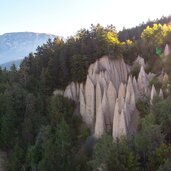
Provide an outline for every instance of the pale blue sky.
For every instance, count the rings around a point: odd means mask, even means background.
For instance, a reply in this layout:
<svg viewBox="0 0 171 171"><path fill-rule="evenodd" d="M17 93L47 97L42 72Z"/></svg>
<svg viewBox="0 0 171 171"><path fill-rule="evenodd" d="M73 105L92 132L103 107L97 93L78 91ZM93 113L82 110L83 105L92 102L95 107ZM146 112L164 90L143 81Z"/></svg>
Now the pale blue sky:
<svg viewBox="0 0 171 171"><path fill-rule="evenodd" d="M0 0L0 34L11 32L27 31L40 32L51 33L57 35L66 37L74 34L81 28L89 28L91 24L95 24L99 23L105 26L111 24L113 24L118 31L124 27L128 28L135 26L149 19L159 18L163 15L167 16L171 14L171 0L110 0Z"/></svg>

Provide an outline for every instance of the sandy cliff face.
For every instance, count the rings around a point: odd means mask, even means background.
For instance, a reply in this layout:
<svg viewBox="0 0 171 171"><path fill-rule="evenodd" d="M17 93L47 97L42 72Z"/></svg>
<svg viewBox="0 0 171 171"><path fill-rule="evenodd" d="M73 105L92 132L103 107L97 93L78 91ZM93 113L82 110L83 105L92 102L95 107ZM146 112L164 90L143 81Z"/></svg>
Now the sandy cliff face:
<svg viewBox="0 0 171 171"><path fill-rule="evenodd" d="M112 132L113 138L116 138L130 133L131 123L133 118L137 117L136 103L140 97L144 95L150 97L152 101L156 93L154 87L149 89L149 80L151 77L151 75L146 74L144 70L144 63L142 62L141 69L137 80L130 75L129 74L130 66L126 65L123 59L116 60L112 60L105 56L94 63L90 65L88 72L87 79L85 84L72 83L65 88L64 96L72 99L79 105L80 109L80 113L84 121L92 131L95 137L99 138L103 134L107 131ZM139 60L142 61L142 58L141 60L139 56ZM160 93L162 97L162 92L160 92Z"/></svg>

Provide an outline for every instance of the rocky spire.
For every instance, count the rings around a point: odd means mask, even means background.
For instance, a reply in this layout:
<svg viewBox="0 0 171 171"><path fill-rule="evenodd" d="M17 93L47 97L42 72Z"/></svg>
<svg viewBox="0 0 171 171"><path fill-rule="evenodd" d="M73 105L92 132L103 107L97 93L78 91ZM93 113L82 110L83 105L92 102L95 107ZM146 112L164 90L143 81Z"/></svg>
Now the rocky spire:
<svg viewBox="0 0 171 171"><path fill-rule="evenodd" d="M80 95L79 99L80 103L80 113L84 121L86 121L86 116L87 118L86 113L86 106L84 92L83 85L81 85L80 88Z"/></svg>
<svg viewBox="0 0 171 171"><path fill-rule="evenodd" d="M102 102L102 108L103 114L105 118L105 124L108 131L110 131L112 122L110 115L109 107L109 103L106 90L105 90L103 95Z"/></svg>
<svg viewBox="0 0 171 171"><path fill-rule="evenodd" d="M147 75L144 70L144 68L145 67L141 66L140 72L138 76L138 88L139 90L141 95L144 94L144 95L148 95L148 88L149 82L147 76Z"/></svg>
<svg viewBox="0 0 171 171"><path fill-rule="evenodd" d="M107 91L107 92L108 101L109 105L108 104L109 108L110 119L112 122L113 118L113 114L115 105L116 97L117 99L117 95L114 85L113 87L113 83L110 81Z"/></svg>
<svg viewBox="0 0 171 171"><path fill-rule="evenodd" d="M95 130L94 134L96 138L100 138L105 132L105 125L104 121L105 119L103 113L101 104L100 104L97 111L96 117Z"/></svg>
<svg viewBox="0 0 171 171"><path fill-rule="evenodd" d="M137 82L135 78L135 75L133 78L133 87L135 96L135 100L138 100L139 98L139 91Z"/></svg>
<svg viewBox="0 0 171 171"><path fill-rule="evenodd" d="M118 138L123 135L126 135L127 133L126 123L124 109L122 108L120 112L118 98L116 101L114 114L113 121L113 133L112 135L114 139ZM124 101L123 99L122 101Z"/></svg>
<svg viewBox="0 0 171 171"><path fill-rule="evenodd" d="M64 97L68 97L67 98L73 99L72 93L71 90L71 85L68 85L65 90L64 93Z"/></svg>
<svg viewBox="0 0 171 171"><path fill-rule="evenodd" d="M117 98L115 105L114 115L113 120L113 128L112 135L115 140L119 135L119 109L118 100Z"/></svg>
<svg viewBox="0 0 171 171"><path fill-rule="evenodd" d="M96 85L96 116L98 111L100 104L101 106L102 100L102 92L101 87L99 81L98 81Z"/></svg>
<svg viewBox="0 0 171 171"><path fill-rule="evenodd" d="M150 98L151 96L150 101L151 106L153 103L154 98L157 94L156 90L154 86L155 85L152 85L151 94Z"/></svg>
<svg viewBox="0 0 171 171"><path fill-rule="evenodd" d="M106 131L112 130L113 139L119 137L122 135L127 135L132 119L136 115L134 115L136 107L135 105L137 100L141 98L140 94L144 94L150 96L148 87L149 85L149 78L144 69L143 60L139 58L139 61L142 65L138 77L137 81L135 77L129 76L128 78L129 68L124 62L123 59L113 60L105 56L94 63L90 65L85 83L77 84L79 83L72 83L65 88L64 96L73 99L76 103L80 109L80 113L83 120L91 130L94 135L98 138ZM153 99L155 92L154 87L150 95Z"/></svg>
<svg viewBox="0 0 171 171"><path fill-rule="evenodd" d="M159 96L162 100L164 97L163 92L161 88L159 92Z"/></svg>
<svg viewBox="0 0 171 171"><path fill-rule="evenodd" d="M168 56L170 54L170 50L168 44L166 44L164 51L164 56Z"/></svg>
<svg viewBox="0 0 171 171"><path fill-rule="evenodd" d="M143 58L139 56L138 56L136 60L135 59L134 64L137 64L141 66L145 67L145 63L144 58Z"/></svg>
<svg viewBox="0 0 171 171"><path fill-rule="evenodd" d="M125 87L126 88L125 84L124 84L121 82L118 93L118 98L124 98L125 96L125 89L126 91Z"/></svg>
<svg viewBox="0 0 171 171"><path fill-rule="evenodd" d="M85 108L86 112L85 110L86 116L87 116L85 121L90 128L93 129L94 127L95 111L95 92L94 85L90 78L89 77L88 75L87 78L85 86L85 98L86 106Z"/></svg>

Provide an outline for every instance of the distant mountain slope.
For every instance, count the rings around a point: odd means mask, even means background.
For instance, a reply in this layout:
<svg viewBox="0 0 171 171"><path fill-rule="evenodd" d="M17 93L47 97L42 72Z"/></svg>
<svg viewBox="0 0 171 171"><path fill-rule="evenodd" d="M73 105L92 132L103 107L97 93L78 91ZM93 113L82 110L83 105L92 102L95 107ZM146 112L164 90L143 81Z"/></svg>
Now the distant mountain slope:
<svg viewBox="0 0 171 171"><path fill-rule="evenodd" d="M11 67L14 63L16 67L18 70L21 63L23 60L24 59L17 59L19 60L11 61L6 63L0 64L1 69L2 68L7 68L5 69L10 70Z"/></svg>
<svg viewBox="0 0 171 171"><path fill-rule="evenodd" d="M22 59L26 56L31 52L33 52L36 50L37 46L41 46L44 42L45 44L48 39L54 39L55 37L55 35L48 34L42 33L24 32L17 32L13 33L6 33L2 35L0 35L0 64L6 63L12 61L19 60L17 59Z"/></svg>

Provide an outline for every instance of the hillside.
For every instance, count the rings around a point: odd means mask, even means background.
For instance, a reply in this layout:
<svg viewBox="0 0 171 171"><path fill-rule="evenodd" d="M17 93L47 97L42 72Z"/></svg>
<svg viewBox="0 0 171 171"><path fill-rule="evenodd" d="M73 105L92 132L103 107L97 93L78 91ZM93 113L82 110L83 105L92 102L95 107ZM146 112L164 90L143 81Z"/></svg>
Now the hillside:
<svg viewBox="0 0 171 171"><path fill-rule="evenodd" d="M18 70L19 68L19 67L23 59L19 59L17 60L11 61L6 63L0 64L1 68L7 68L5 69L10 70L11 66L14 65L15 65Z"/></svg>
<svg viewBox="0 0 171 171"><path fill-rule="evenodd" d="M23 59L28 53L35 52L36 48L44 43L46 43L48 39L54 39L56 35L52 35L43 33L23 32L17 32L15 33L6 33L2 35L0 35L0 64L6 63L12 61L18 60L19 59Z"/></svg>
<svg viewBox="0 0 171 171"><path fill-rule="evenodd" d="M171 166L171 64L171 26L166 23L155 23L144 28L137 40L128 40L122 41L118 38L118 34L113 25L104 27L99 24L95 25L91 25L90 29L81 29L74 35L65 40L59 37L49 41L38 48L35 53L28 54L21 64L18 71L14 65L10 70L0 69L0 149L7 153L8 160L7 165L8 170L13 171L24 170L33 171L37 170L46 171L53 171L57 170L64 171L91 171L96 170L117 171L133 171L140 170L155 171L169 170Z"/></svg>

